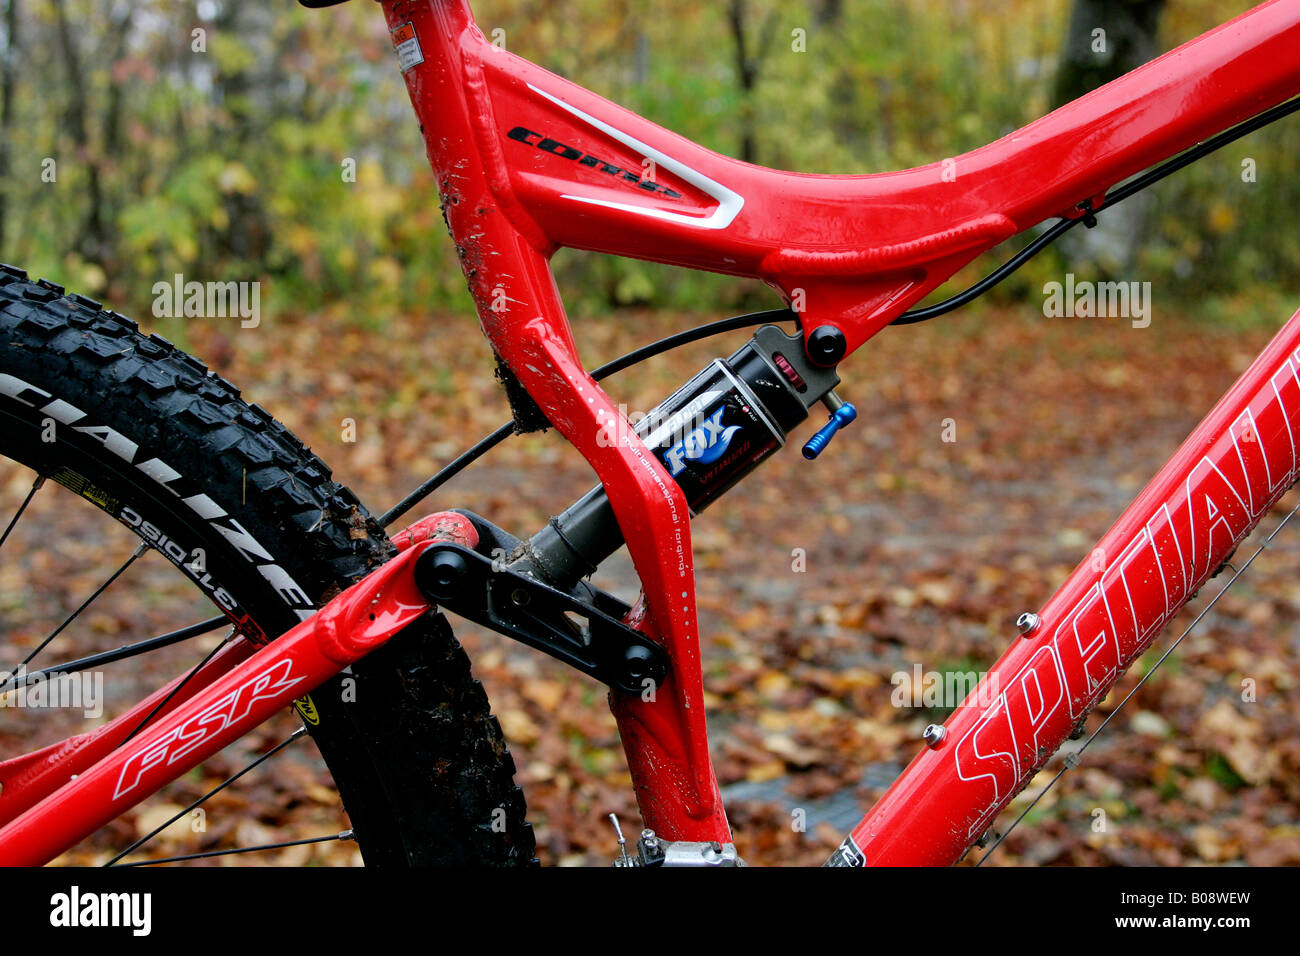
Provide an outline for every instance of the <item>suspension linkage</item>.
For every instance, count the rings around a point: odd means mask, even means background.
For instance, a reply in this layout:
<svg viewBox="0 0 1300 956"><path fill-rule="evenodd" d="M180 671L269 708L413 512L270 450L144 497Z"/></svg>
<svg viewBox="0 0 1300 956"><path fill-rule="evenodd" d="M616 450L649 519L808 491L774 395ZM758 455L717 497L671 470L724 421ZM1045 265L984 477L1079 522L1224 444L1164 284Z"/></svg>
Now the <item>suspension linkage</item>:
<svg viewBox="0 0 1300 956"><path fill-rule="evenodd" d="M622 622L631 608L612 595L585 584L581 585L586 601L550 587L529 576L511 570L472 549L454 543L442 542L430 546L418 559L414 571L416 585L433 603L483 626L539 650L615 688L635 694L660 683L667 671L667 657L660 645Z"/></svg>

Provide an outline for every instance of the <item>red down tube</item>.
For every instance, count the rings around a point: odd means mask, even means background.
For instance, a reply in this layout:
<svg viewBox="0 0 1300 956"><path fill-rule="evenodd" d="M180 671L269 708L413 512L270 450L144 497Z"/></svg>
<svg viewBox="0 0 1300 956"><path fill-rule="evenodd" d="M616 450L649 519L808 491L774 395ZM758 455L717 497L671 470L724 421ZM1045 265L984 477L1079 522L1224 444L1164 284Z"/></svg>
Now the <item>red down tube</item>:
<svg viewBox="0 0 1300 956"><path fill-rule="evenodd" d="M918 755L832 858L831 865L937 865L955 863L1042 766L1138 656L1297 479L1297 442L1300 436L1300 318L1298 311L1140 494L1040 612L1040 625L1008 650L985 678L990 691L975 690L949 718L942 741Z"/></svg>
<svg viewBox="0 0 1300 956"><path fill-rule="evenodd" d="M419 535L402 542L406 550L344 591L318 612L251 655L178 706L158 716L154 722L0 829L0 866L31 866L44 864L237 739L385 642L431 607L414 582L412 567L424 549L428 529L421 522L411 528Z"/></svg>

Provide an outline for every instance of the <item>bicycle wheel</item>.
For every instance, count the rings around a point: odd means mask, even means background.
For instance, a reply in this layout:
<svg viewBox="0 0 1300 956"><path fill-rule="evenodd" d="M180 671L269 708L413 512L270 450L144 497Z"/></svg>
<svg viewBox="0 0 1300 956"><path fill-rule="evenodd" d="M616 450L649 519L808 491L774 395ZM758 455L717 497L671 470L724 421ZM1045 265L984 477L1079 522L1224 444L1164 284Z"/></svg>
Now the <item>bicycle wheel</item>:
<svg viewBox="0 0 1300 956"><path fill-rule="evenodd" d="M146 336L128 319L11 267L0 267L0 453L7 459L0 483L12 511L0 540L1 668L59 669L61 661L150 638L144 628L177 599L157 584L132 588L131 576L148 563L185 592L196 616L169 624L169 633L221 610L230 640L274 638L394 552L380 528L355 498L301 442L226 382L157 335ZM320 750L366 864L525 864L533 861L533 837L499 725L444 617L433 613L314 694L297 709ZM54 719L56 740L70 729L49 714L12 711L0 720L0 761L32 751L34 716ZM104 664L105 685L138 701L174 675L147 685L150 667L136 659ZM98 590L70 585L93 580L84 565L124 532L135 551ZM137 829L108 827L92 838L94 862L110 857L108 837L130 838ZM185 661L181 674L203 656L183 642L149 652ZM0 819L12 816L16 789L0 777ZM111 594L129 599L124 611L92 617ZM24 538L21 524L42 512L51 524ZM26 547L28 537L54 553L43 558ZM87 537L88 517L106 528ZM41 512L41 498L59 496Z"/></svg>

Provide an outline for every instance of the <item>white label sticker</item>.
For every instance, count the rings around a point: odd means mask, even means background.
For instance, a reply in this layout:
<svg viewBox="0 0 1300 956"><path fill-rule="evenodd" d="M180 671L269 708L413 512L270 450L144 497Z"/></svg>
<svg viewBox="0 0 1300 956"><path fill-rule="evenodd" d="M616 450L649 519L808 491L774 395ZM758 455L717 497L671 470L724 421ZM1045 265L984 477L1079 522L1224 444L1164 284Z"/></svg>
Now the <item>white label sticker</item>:
<svg viewBox="0 0 1300 956"><path fill-rule="evenodd" d="M397 54L400 68L403 73L424 62L422 51L412 23L408 21L392 31L392 38Z"/></svg>

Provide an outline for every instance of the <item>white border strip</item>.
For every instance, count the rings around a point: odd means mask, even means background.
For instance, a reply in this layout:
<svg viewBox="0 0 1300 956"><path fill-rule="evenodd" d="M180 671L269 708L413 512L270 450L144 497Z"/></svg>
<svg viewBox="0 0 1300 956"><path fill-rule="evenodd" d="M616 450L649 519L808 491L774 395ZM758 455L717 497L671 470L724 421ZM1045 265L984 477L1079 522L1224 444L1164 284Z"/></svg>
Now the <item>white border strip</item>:
<svg viewBox="0 0 1300 956"><path fill-rule="evenodd" d="M745 201L742 196L667 155L552 95L528 83L531 89L590 125L640 153L718 201L719 207L708 217L701 217L607 200L565 194L560 198L606 207L695 228L715 230L727 228L739 213Z"/></svg>

